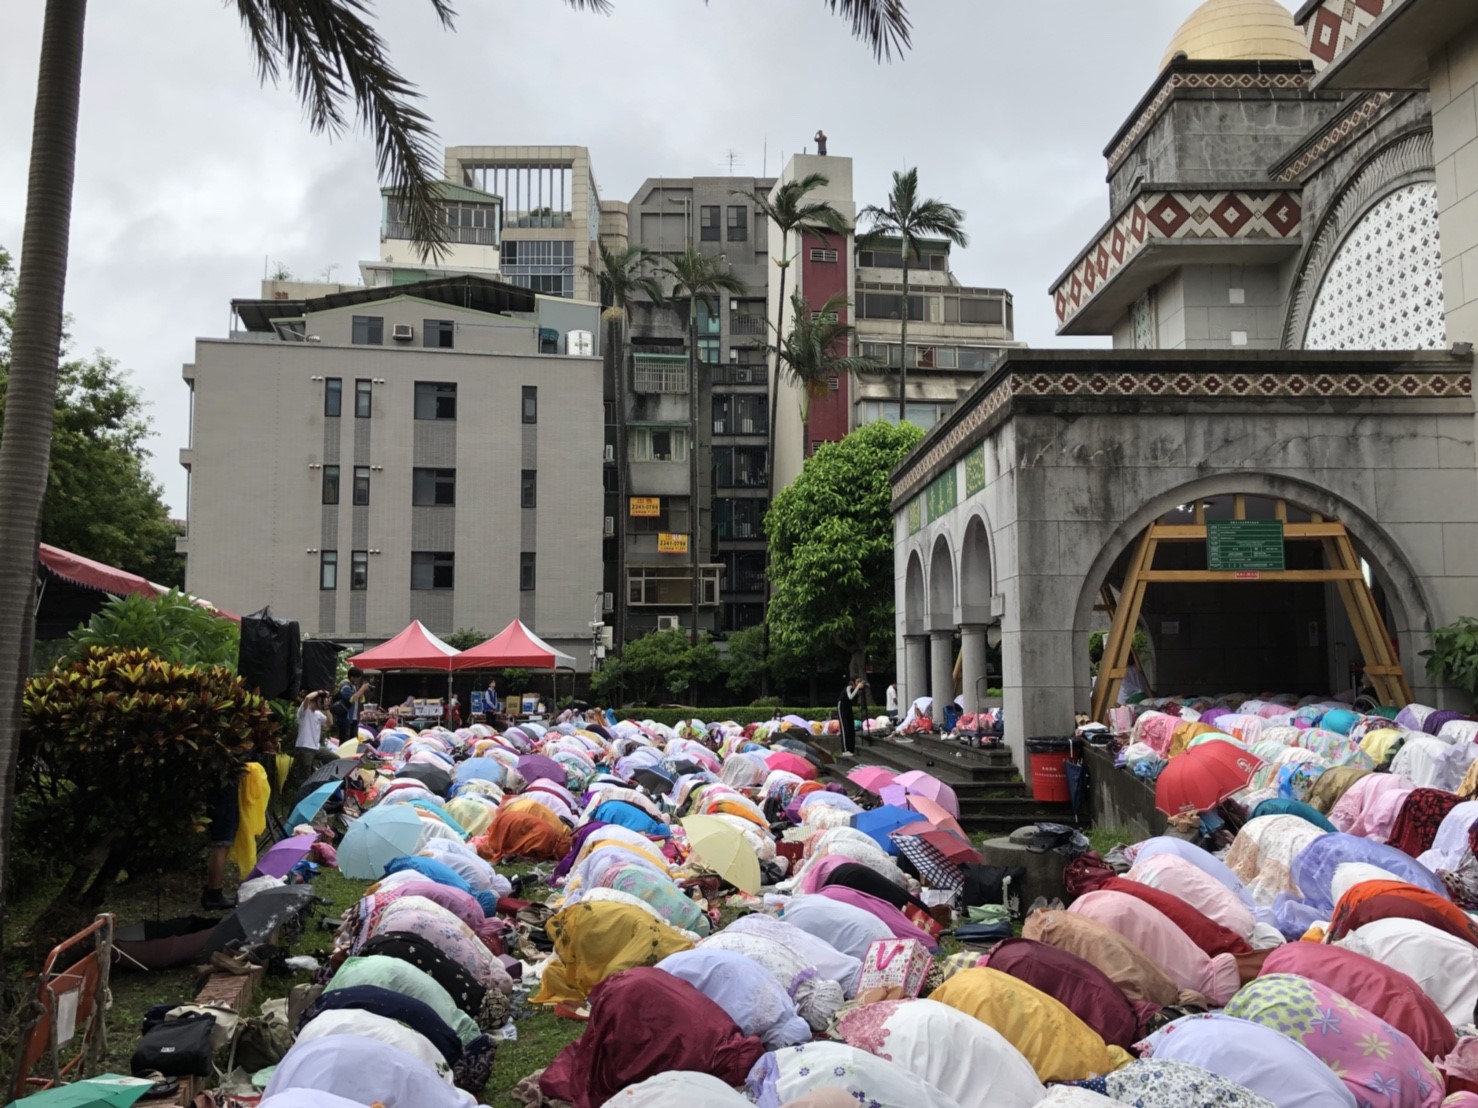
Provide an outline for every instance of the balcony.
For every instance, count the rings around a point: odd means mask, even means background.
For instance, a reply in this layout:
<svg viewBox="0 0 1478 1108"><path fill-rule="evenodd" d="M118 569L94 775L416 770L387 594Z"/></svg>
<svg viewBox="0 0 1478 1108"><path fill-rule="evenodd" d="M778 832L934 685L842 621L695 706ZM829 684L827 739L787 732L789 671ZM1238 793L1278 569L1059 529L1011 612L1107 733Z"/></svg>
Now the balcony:
<svg viewBox="0 0 1478 1108"><path fill-rule="evenodd" d="M499 231L495 228L458 227L446 227L448 241L455 244L499 246ZM409 223L391 221L384 224L382 239L410 240L413 238Z"/></svg>
<svg viewBox="0 0 1478 1108"><path fill-rule="evenodd" d="M730 325L730 334L737 336L764 336L767 332L766 319L762 316L738 314L731 316Z"/></svg>

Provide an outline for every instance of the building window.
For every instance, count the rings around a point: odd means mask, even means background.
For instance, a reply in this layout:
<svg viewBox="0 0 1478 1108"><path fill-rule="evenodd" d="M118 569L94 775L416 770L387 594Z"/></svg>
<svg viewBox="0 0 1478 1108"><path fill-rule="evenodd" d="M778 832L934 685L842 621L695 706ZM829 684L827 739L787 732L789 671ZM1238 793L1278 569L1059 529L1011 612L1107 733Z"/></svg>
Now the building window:
<svg viewBox="0 0 1478 1108"><path fill-rule="evenodd" d="M713 398L713 430L715 434L766 434L768 425L767 397L762 394L715 394Z"/></svg>
<svg viewBox="0 0 1478 1108"><path fill-rule="evenodd" d="M335 590L337 586L337 550L323 550L320 554L320 590Z"/></svg>
<svg viewBox="0 0 1478 1108"><path fill-rule="evenodd" d="M533 591L536 586L535 563L535 554L531 552L521 552L520 557L520 574L519 579L521 591Z"/></svg>
<svg viewBox="0 0 1478 1108"><path fill-rule="evenodd" d="M368 379L355 379L355 418L370 418L372 411L372 381Z"/></svg>
<svg viewBox="0 0 1478 1108"><path fill-rule="evenodd" d="M430 348L452 349L454 345L454 322L449 320L439 320L425 319L423 323L423 347Z"/></svg>
<svg viewBox="0 0 1478 1108"><path fill-rule="evenodd" d="M727 210L727 241L747 241L747 207L732 204Z"/></svg>
<svg viewBox="0 0 1478 1108"><path fill-rule="evenodd" d="M457 387L456 383L416 382L414 394L414 418L420 420L456 420Z"/></svg>
<svg viewBox="0 0 1478 1108"><path fill-rule="evenodd" d="M768 478L766 462L767 448L763 446L743 446L733 447L721 446L713 448L713 467L715 475L715 486L719 488L766 488Z"/></svg>
<svg viewBox="0 0 1478 1108"><path fill-rule="evenodd" d="M454 588L454 554L450 552L413 552L411 567L411 588L418 591L429 590L450 590Z"/></svg>
<svg viewBox="0 0 1478 1108"><path fill-rule="evenodd" d="M352 343L358 345L383 345L383 317L373 316L357 316L352 316Z"/></svg>
<svg viewBox="0 0 1478 1108"><path fill-rule="evenodd" d="M537 386L522 386L522 423L527 424L536 424L538 420L538 391Z"/></svg>
<svg viewBox="0 0 1478 1108"><path fill-rule="evenodd" d="M521 471L521 507L525 509L531 509L536 507L537 489L537 470L526 469Z"/></svg>
<svg viewBox="0 0 1478 1108"><path fill-rule="evenodd" d="M627 585L628 604L632 606L651 607L687 607L692 601L692 580L691 567L684 565L667 566L633 566L628 568ZM705 606L712 606L718 603L719 581L723 567L718 565L700 566L700 603Z"/></svg>
<svg viewBox="0 0 1478 1108"><path fill-rule="evenodd" d="M634 371L633 391L642 394L685 394L688 390L688 369L687 358L682 355L652 354L636 353L633 358Z"/></svg>
<svg viewBox="0 0 1478 1108"><path fill-rule="evenodd" d="M512 284L528 288L535 292L571 298L574 294L575 264L575 244L573 240L548 241L525 241L504 239L501 245L500 277Z"/></svg>
<svg viewBox="0 0 1478 1108"><path fill-rule="evenodd" d="M326 505L337 505L340 501L340 465L324 465L322 473L322 503Z"/></svg>
<svg viewBox="0 0 1478 1108"><path fill-rule="evenodd" d="M456 470L452 468L427 468L415 467L413 471L413 506L455 506Z"/></svg>
<svg viewBox="0 0 1478 1108"><path fill-rule="evenodd" d="M342 409L342 379L337 377L331 377L325 379L325 392L324 413L325 417L340 417Z"/></svg>
<svg viewBox="0 0 1478 1108"><path fill-rule="evenodd" d="M631 461L636 462L683 462L687 461L688 433L685 427L639 427L632 429L630 441Z"/></svg>
<svg viewBox="0 0 1478 1108"><path fill-rule="evenodd" d="M366 466L355 466L353 472L352 504L356 506L367 506L370 502L370 468Z"/></svg>
<svg viewBox="0 0 1478 1108"><path fill-rule="evenodd" d="M721 241L721 207L716 205L712 206L700 206L700 233L701 241Z"/></svg>
<svg viewBox="0 0 1478 1108"><path fill-rule="evenodd" d="M769 502L762 499L737 499L715 498L713 502L713 517L718 539L722 541L749 540L759 540L764 538L762 523Z"/></svg>
<svg viewBox="0 0 1478 1108"><path fill-rule="evenodd" d="M730 301L730 330L732 335L764 336L767 332L766 321L766 307L763 301L743 301L735 299Z"/></svg>
<svg viewBox="0 0 1478 1108"><path fill-rule="evenodd" d="M368 552L363 550L351 552L351 591L367 591L368 569Z"/></svg>
<svg viewBox="0 0 1478 1108"><path fill-rule="evenodd" d="M812 263L836 263L838 260L838 253L836 249L818 248L812 247L809 251L809 258Z"/></svg>

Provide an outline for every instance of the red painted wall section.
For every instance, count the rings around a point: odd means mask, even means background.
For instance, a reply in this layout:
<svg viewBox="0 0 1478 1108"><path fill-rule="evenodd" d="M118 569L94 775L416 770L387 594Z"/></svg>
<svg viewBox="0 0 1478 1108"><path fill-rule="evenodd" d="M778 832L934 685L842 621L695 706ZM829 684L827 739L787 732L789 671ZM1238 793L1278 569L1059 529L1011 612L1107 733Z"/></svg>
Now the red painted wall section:
<svg viewBox="0 0 1478 1108"><path fill-rule="evenodd" d="M801 286L807 301L815 310L834 294L850 295L848 284L848 259L851 252L851 238L834 235L822 236L806 232L802 237L800 256L802 277ZM840 377L838 390L811 400L807 425L807 457L811 452L811 443L826 441L839 441L849 432L850 391L848 377ZM812 248L836 250L836 262L812 261ZM848 311L841 312L842 322L848 321Z"/></svg>

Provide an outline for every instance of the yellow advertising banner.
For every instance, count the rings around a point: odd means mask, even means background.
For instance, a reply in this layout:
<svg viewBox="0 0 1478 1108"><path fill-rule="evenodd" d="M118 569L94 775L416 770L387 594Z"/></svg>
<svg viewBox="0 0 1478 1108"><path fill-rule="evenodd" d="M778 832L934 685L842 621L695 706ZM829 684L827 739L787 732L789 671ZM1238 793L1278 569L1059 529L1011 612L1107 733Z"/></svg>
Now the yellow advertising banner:
<svg viewBox="0 0 1478 1108"><path fill-rule="evenodd" d="M689 537L685 534L658 533L658 553L686 554L689 550Z"/></svg>
<svg viewBox="0 0 1478 1108"><path fill-rule="evenodd" d="M650 518L660 517L661 512L661 497L630 497L629 501L631 517Z"/></svg>

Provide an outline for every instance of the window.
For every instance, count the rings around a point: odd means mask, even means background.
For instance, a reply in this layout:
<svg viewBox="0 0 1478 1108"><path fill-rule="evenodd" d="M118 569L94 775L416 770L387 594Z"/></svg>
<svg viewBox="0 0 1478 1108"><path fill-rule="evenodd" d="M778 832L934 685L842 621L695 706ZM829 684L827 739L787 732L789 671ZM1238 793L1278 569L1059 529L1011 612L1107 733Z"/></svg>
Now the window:
<svg viewBox="0 0 1478 1108"><path fill-rule="evenodd" d="M335 590L337 586L337 550L323 550L320 554L320 590Z"/></svg>
<svg viewBox="0 0 1478 1108"><path fill-rule="evenodd" d="M716 205L712 206L700 206L700 235L701 241L721 241L721 207Z"/></svg>
<svg viewBox="0 0 1478 1108"><path fill-rule="evenodd" d="M628 569L627 583L628 603L633 606L654 607L687 607L692 601L691 567L684 565L667 566L633 566ZM700 566L700 603L707 607L718 603L719 578L723 570L722 565Z"/></svg>
<svg viewBox="0 0 1478 1108"><path fill-rule="evenodd" d="M896 320L901 318L902 298L899 294L875 292L862 292L856 297L858 318L869 319L887 319ZM909 319L915 321L927 321L927 308L924 295L911 294L909 298Z"/></svg>
<svg viewBox="0 0 1478 1108"><path fill-rule="evenodd" d="M971 324L999 325L1004 323L1004 309L1002 300L982 298L960 298L960 323Z"/></svg>
<svg viewBox="0 0 1478 1108"><path fill-rule="evenodd" d="M370 468L366 466L354 466L353 473L352 503L356 506L367 506L370 502Z"/></svg>
<svg viewBox="0 0 1478 1108"><path fill-rule="evenodd" d="M715 476L715 486L719 488L761 488L767 486L767 448L762 446L750 446L733 447L721 446L713 448L713 465Z"/></svg>
<svg viewBox="0 0 1478 1108"><path fill-rule="evenodd" d="M737 499L715 498L713 502L713 513L718 540L763 540L762 520L769 503L762 499Z"/></svg>
<svg viewBox="0 0 1478 1108"><path fill-rule="evenodd" d="M730 205L727 210L727 241L747 241L747 208L739 205Z"/></svg>
<svg viewBox="0 0 1478 1108"><path fill-rule="evenodd" d="M630 440L631 462L685 462L687 458L688 435L686 427L639 427L633 428Z"/></svg>
<svg viewBox="0 0 1478 1108"><path fill-rule="evenodd" d="M355 386L355 418L370 418L372 411L372 379L356 379Z"/></svg>
<svg viewBox="0 0 1478 1108"><path fill-rule="evenodd" d="M367 591L368 567L368 551L358 550L351 553L351 582L350 587L352 591Z"/></svg>
<svg viewBox="0 0 1478 1108"><path fill-rule="evenodd" d="M322 473L322 503L326 505L337 505L340 501L340 465L324 465Z"/></svg>
<svg viewBox="0 0 1478 1108"><path fill-rule="evenodd" d="M661 508L657 516L629 516L627 532L633 535L667 533L688 534L690 530L689 497L660 497Z"/></svg>
<svg viewBox="0 0 1478 1108"><path fill-rule="evenodd" d="M449 590L454 588L454 554L450 552L413 552L411 567L411 589L416 590Z"/></svg>
<svg viewBox="0 0 1478 1108"><path fill-rule="evenodd" d="M325 392L324 415L328 417L340 417L342 408L342 379L337 377L331 377L325 379Z"/></svg>
<svg viewBox="0 0 1478 1108"><path fill-rule="evenodd" d="M383 345L383 317L373 316L361 316L357 315L352 317L352 343L358 345Z"/></svg>
<svg viewBox="0 0 1478 1108"><path fill-rule="evenodd" d="M763 336L766 332L766 307L763 301L750 301L730 300L730 330L732 335L744 335Z"/></svg>
<svg viewBox="0 0 1478 1108"><path fill-rule="evenodd" d="M414 394L414 418L420 420L456 420L457 387L455 383L416 382Z"/></svg>
<svg viewBox="0 0 1478 1108"><path fill-rule="evenodd" d="M634 370L633 391L642 394L685 394L688 390L688 373L687 358L681 355L636 353L633 358Z"/></svg>
<svg viewBox="0 0 1478 1108"><path fill-rule="evenodd" d="M697 357L699 362L706 365L717 365L720 360L720 340L716 338L700 338L697 343Z"/></svg>
<svg viewBox="0 0 1478 1108"><path fill-rule="evenodd" d="M767 397L760 394L715 394L713 398L713 430L715 434L766 434L768 422Z"/></svg>
<svg viewBox="0 0 1478 1108"><path fill-rule="evenodd" d="M547 241L524 241L504 239L501 245L500 277L512 284L528 288L535 292L566 297L573 297L575 269L575 245L573 240Z"/></svg>
<svg viewBox="0 0 1478 1108"><path fill-rule="evenodd" d="M538 391L537 386L522 386L522 423L527 424L537 424Z"/></svg>
<svg viewBox="0 0 1478 1108"><path fill-rule="evenodd" d="M423 323L423 346L427 348L451 349L454 345L454 322L449 320L439 320L425 319Z"/></svg>
<svg viewBox="0 0 1478 1108"><path fill-rule="evenodd" d="M536 507L537 488L537 470L521 470L521 507L525 509L531 509Z"/></svg>
<svg viewBox="0 0 1478 1108"><path fill-rule="evenodd" d="M836 263L838 260L838 253L836 249L818 248L810 248L809 253L809 258L811 262L818 263Z"/></svg>
<svg viewBox="0 0 1478 1108"><path fill-rule="evenodd" d="M761 551L728 552L721 556L725 571L724 586L726 592L753 593L763 593L765 586L765 554Z"/></svg>
<svg viewBox="0 0 1478 1108"><path fill-rule="evenodd" d="M455 506L456 470L452 468L427 468L415 467L413 471L413 506Z"/></svg>
<svg viewBox="0 0 1478 1108"><path fill-rule="evenodd" d="M521 591L534 591L536 579L535 574L535 554L531 552L521 552L520 557L520 572L519 579Z"/></svg>

